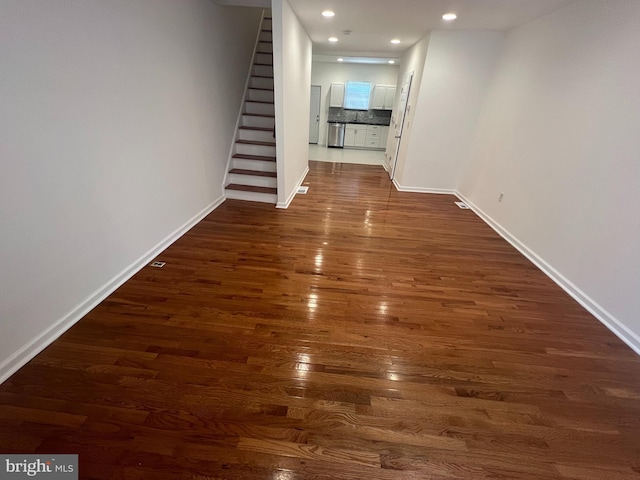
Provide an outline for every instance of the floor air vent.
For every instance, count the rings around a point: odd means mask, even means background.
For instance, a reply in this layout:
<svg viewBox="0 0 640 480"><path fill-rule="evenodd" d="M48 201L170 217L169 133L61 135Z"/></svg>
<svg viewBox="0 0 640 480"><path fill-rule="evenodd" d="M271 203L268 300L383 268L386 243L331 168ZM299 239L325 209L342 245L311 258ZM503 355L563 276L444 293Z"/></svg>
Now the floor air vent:
<svg viewBox="0 0 640 480"><path fill-rule="evenodd" d="M297 192L299 194L307 194L309 186L299 186Z"/></svg>
<svg viewBox="0 0 640 480"><path fill-rule="evenodd" d="M457 202L453 202L461 209L470 209L470 207L465 203L461 201Z"/></svg>

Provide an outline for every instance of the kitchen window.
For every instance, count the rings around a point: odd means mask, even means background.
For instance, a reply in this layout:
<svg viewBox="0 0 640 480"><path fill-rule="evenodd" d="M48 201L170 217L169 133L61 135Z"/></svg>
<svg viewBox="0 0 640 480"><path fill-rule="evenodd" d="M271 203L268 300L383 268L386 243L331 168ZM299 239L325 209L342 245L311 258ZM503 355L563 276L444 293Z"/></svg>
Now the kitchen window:
<svg viewBox="0 0 640 480"><path fill-rule="evenodd" d="M347 81L346 83L344 109L363 110L368 110L371 93L372 84L368 82L357 82Z"/></svg>

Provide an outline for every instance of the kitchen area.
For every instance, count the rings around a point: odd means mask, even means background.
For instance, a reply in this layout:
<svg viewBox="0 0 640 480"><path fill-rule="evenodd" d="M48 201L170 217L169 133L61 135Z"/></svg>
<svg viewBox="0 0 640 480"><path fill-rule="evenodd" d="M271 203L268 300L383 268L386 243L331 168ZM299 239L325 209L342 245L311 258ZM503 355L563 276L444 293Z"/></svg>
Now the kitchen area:
<svg viewBox="0 0 640 480"><path fill-rule="evenodd" d="M398 65L381 64L345 63L333 58L324 58L318 59L314 56L312 67L312 103L311 107L309 159L314 160L353 163L383 164L391 120L392 109L396 95ZM314 96L316 104L314 110Z"/></svg>
<svg viewBox="0 0 640 480"><path fill-rule="evenodd" d="M385 149L391 117L391 112L396 91L396 85L363 85L367 82L349 82L345 83L332 83L330 89L330 97L328 119L328 132L327 147L335 147ZM365 98L352 100L350 105L347 95L348 91L347 87L353 84L362 85L363 95L370 95L370 99ZM355 107L368 108L365 110L354 109ZM361 100L360 105L357 104L357 100Z"/></svg>

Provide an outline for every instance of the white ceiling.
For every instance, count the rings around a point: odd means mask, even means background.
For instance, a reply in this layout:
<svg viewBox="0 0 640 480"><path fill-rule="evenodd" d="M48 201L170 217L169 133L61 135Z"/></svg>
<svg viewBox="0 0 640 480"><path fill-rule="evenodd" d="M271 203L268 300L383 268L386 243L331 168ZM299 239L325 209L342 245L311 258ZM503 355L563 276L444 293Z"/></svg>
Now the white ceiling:
<svg viewBox="0 0 640 480"><path fill-rule="evenodd" d="M313 54L321 56L368 56L388 58L397 58L432 29L490 30L508 30L567 5L576 0L288 0L313 42ZM218 3L242 5L255 4L266 0L214 0ZM458 19L452 22L444 22L441 17L450 11L458 14ZM323 18L321 12L326 9L332 10L337 14L332 18ZM398 45L390 44L391 38L399 38L402 43ZM336 36L339 40L336 44L328 41L329 36ZM345 29L352 32L348 35L344 34Z"/></svg>
<svg viewBox="0 0 640 480"><path fill-rule="evenodd" d="M365 54L375 56L398 57L408 48L433 29L508 30L568 4L574 0L288 0L313 42L313 53L322 55L339 54ZM450 11L458 14L458 19L452 22L444 22L441 17ZM321 16L323 9L331 9L336 13L335 17L328 19ZM403 42L398 45L390 44L391 38L398 38ZM329 36L335 36L340 40L334 44L328 41ZM343 35L343 30L352 30L350 35Z"/></svg>

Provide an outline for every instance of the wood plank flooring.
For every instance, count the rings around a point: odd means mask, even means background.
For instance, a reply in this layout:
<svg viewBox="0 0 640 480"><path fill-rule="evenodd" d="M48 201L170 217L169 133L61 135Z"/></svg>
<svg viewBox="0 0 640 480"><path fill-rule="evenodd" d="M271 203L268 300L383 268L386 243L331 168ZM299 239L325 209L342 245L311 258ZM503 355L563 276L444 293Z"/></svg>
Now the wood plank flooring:
<svg viewBox="0 0 640 480"><path fill-rule="evenodd" d="M0 452L79 453L81 479L352 479L640 479L640 358L471 212L456 208L453 196L396 192L382 167L311 162L307 195L298 195L288 210L274 209L272 205L227 201L156 259L167 263L163 269L146 267L0 388Z"/></svg>

